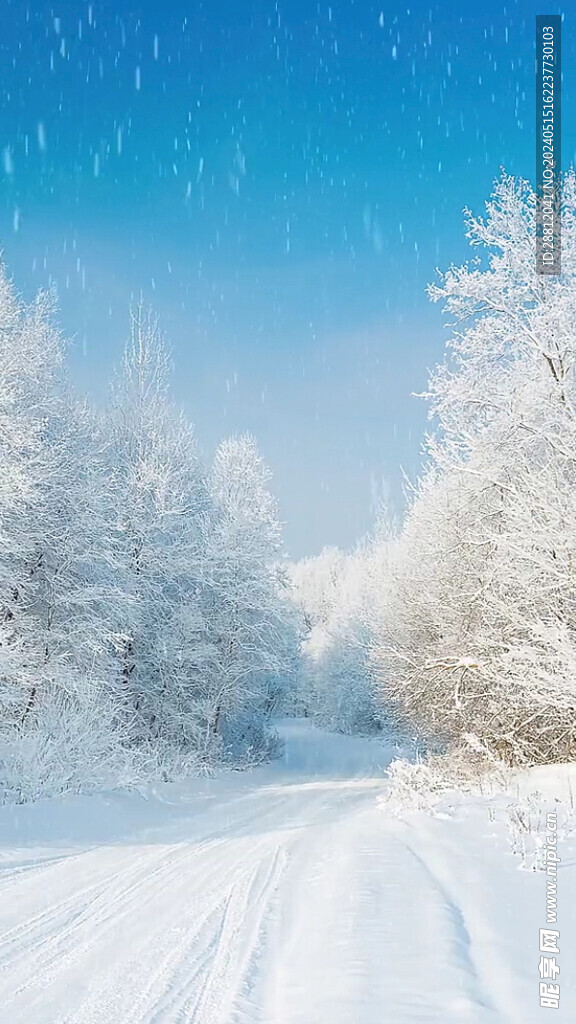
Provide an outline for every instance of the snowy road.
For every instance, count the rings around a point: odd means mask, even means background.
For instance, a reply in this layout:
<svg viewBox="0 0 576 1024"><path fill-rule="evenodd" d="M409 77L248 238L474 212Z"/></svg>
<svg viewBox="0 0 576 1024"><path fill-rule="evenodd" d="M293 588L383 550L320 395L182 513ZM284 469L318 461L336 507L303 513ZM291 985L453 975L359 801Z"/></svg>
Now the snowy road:
<svg viewBox="0 0 576 1024"><path fill-rule="evenodd" d="M5 1024L391 1024L450 1022L530 1024L548 1018L538 1006L538 927L542 926L540 877L520 870L486 815L457 819L424 818L416 825L390 818L377 803L384 786L382 771L390 755L381 744L323 734L302 723L285 724L285 760L257 771L162 788L147 800L130 794L75 798L2 811L0 857L0 1020ZM558 1021L576 1020L573 988L566 985Z"/></svg>

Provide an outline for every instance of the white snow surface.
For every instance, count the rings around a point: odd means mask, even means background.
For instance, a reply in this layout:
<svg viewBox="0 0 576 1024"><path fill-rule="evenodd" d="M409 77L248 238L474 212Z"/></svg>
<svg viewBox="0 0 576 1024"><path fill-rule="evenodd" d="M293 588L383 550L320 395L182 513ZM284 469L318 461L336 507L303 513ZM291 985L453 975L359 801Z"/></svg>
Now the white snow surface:
<svg viewBox="0 0 576 1024"><path fill-rule="evenodd" d="M280 723L286 751L280 761L254 770L153 787L146 794L118 793L71 797L0 809L0 1019L3 1024L419 1024L425 1022L484 1024L576 1021L576 845L569 832L559 843L560 1010L539 1008L539 929L545 926L545 876L512 851L502 810L505 798L454 796L430 814L387 812L385 767L397 751L380 741L325 734L303 720ZM541 769L535 786L553 811L561 770Z"/></svg>

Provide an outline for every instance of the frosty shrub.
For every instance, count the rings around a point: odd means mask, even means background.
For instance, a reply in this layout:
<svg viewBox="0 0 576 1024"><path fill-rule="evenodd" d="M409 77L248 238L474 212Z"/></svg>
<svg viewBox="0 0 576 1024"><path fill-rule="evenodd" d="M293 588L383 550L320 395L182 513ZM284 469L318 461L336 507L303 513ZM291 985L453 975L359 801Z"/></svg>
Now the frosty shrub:
<svg viewBox="0 0 576 1024"><path fill-rule="evenodd" d="M146 767L141 758L124 743L112 705L104 699L98 701L92 696L87 700L80 694L71 695L60 692L44 694L19 731L5 727L0 729L0 762L2 769L0 780L0 802L22 802L65 793L132 785L146 773Z"/></svg>
<svg viewBox="0 0 576 1024"><path fill-rule="evenodd" d="M400 815L407 811L432 811L445 795L450 793L491 794L504 789L509 780L509 772L504 765L491 764L488 768L484 759L458 747L449 753L435 754L413 759L400 757L393 760L387 771L388 787L380 801L391 813Z"/></svg>

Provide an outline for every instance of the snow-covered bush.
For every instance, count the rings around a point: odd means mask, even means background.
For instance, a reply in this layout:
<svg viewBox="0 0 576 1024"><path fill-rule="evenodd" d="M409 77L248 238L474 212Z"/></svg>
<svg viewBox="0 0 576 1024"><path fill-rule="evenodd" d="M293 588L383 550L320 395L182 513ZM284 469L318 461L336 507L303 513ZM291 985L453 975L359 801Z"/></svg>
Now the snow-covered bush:
<svg viewBox="0 0 576 1024"><path fill-rule="evenodd" d="M401 815L408 811L432 811L445 795L452 793L471 793L489 795L502 791L510 782L509 770L502 764L492 764L488 766L483 758L465 748L456 748L448 753L434 753L429 751L420 757L415 750L412 757L398 757L391 762L387 772L388 786L379 801L390 813Z"/></svg>

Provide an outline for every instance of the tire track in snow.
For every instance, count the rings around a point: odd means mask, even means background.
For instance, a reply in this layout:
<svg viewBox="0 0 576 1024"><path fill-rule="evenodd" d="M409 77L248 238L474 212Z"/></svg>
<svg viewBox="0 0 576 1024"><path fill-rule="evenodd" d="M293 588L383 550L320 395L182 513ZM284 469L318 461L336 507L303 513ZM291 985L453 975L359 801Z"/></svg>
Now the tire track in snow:
<svg viewBox="0 0 576 1024"><path fill-rule="evenodd" d="M361 744L355 741L347 780L335 755L348 741L302 726L292 726L296 751L309 744L310 771L297 773L277 764L238 781L216 780L206 804L203 795L170 814L151 806L151 827L133 831L125 841L53 858L4 879L11 906L0 908L4 931L0 944L0 1017L9 1024L406 1024L524 1024L506 1012L506 991L494 991L483 943L492 941L488 923L476 911L473 890L469 904L450 875L454 836L445 863L438 834L391 824L374 800L384 780L355 776L361 769ZM501 973L504 979L509 962L502 956ZM214 800L222 784L222 800Z"/></svg>
<svg viewBox="0 0 576 1024"><path fill-rule="evenodd" d="M98 911L99 903L114 904L117 911L129 896L141 888L154 890L154 881L157 875L164 872L173 858L184 859L201 855L204 850L228 844L235 811L241 810L241 827L248 835L257 821L260 828L267 817L261 806L250 808L250 795L234 799L219 809L219 816L228 814L228 823L213 831L209 838L195 842L188 839L178 843L153 845L143 854L140 847L111 846L99 847L65 857L53 858L31 873L27 871L12 883L20 889L12 897L22 905L38 901L38 883L41 883L41 896L51 901L42 910L31 914L23 922L11 927L3 927L0 933L0 980L4 971L18 966L18 953L22 952L22 961L35 968L41 967L32 956L37 951L46 952L53 943L58 945L57 958L65 956L76 943L78 928L98 926L107 915ZM61 900L54 901L52 894L60 888L67 893ZM74 883L86 876L91 879L89 884L78 887Z"/></svg>
<svg viewBox="0 0 576 1024"><path fill-rule="evenodd" d="M307 849L303 860L296 859L287 882L292 892L291 903L280 904L278 919L271 931L269 953L235 1024L377 1024L398 1024L401 1020L417 1024L491 1024L503 1020L482 983L469 952L470 941L457 907L404 843L389 831L384 815L376 808L352 814L342 831L338 826L328 827L312 849Z"/></svg>
<svg viewBox="0 0 576 1024"><path fill-rule="evenodd" d="M228 1020L239 993L254 950L258 943L263 920L266 915L272 896L283 872L286 856L285 851L281 847L277 847L247 875L230 892L213 946L214 955L198 996L188 997L178 1008L175 1024L187 1024L192 1020L197 1024L220 1024Z"/></svg>
<svg viewBox="0 0 576 1024"><path fill-rule="evenodd" d="M228 851L220 850L216 863L199 872L199 865L191 861L177 887L173 890L169 904L155 919L147 920L143 941L133 938L137 948L130 961L124 959L107 975L105 986L95 986L90 997L69 1020L76 1022L103 1022L121 1020L123 1024L154 1024L158 1021L197 1021L195 1006L205 999L213 1008L210 1024L216 1024L219 1000L234 998L234 988L230 991L226 973L218 973L226 948L221 942L222 935L228 936L232 956L244 949L244 925L251 911L248 902L254 881L264 870L271 879L280 869L281 853L268 842L256 844L245 839L239 842L231 841ZM204 858L213 857L213 851L204 851ZM239 927L231 930L232 917ZM230 854L235 857L231 866Z"/></svg>
<svg viewBox="0 0 576 1024"><path fill-rule="evenodd" d="M192 848L186 843L172 849L154 848L154 852L134 857L134 851L123 871L113 869L97 882L84 887L4 935L0 940L0 1002L6 1008L27 990L34 990L44 1000L46 989L77 961L86 957L106 939L107 934L118 928L127 917L141 913L148 902L155 900L174 887L176 878L182 865L204 852L224 845L224 840L217 840ZM90 856L91 861L102 851L93 851Z"/></svg>
<svg viewBox="0 0 576 1024"><path fill-rule="evenodd" d="M524 1024L523 1009L518 1005L503 946L498 934L491 926L477 902L469 899L462 902L455 890L459 888L446 863L438 846L433 840L426 824L421 824L419 830L420 842L418 846L406 822L399 820L390 825L410 856L414 858L430 880L430 885L440 893L453 918L455 931L459 932L462 938L460 953L468 971L475 975L478 990L483 993L483 1001L497 1011L499 1021L508 1024ZM479 888L476 883L469 891L477 893Z"/></svg>

